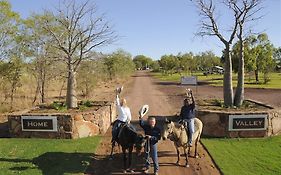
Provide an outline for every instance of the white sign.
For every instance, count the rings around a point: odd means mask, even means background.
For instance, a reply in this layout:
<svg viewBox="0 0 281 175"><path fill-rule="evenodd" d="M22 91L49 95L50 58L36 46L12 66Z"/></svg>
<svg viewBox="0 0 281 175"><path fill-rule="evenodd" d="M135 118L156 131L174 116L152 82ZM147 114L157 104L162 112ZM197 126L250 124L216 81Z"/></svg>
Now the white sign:
<svg viewBox="0 0 281 175"><path fill-rule="evenodd" d="M197 85L197 76L182 76L181 79L181 84L184 85Z"/></svg>
<svg viewBox="0 0 281 175"><path fill-rule="evenodd" d="M21 116L21 119L22 131L34 131L51 132L57 132L57 117L55 116Z"/></svg>
<svg viewBox="0 0 281 175"><path fill-rule="evenodd" d="M268 122L266 114L253 114L249 115L229 115L229 131L233 131L254 130L266 130L268 125L267 122Z"/></svg>

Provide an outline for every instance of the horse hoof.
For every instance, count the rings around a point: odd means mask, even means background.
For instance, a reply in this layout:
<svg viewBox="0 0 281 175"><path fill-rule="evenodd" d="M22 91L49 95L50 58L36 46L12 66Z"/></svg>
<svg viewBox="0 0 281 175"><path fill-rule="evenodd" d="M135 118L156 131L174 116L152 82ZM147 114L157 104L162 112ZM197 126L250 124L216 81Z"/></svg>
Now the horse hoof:
<svg viewBox="0 0 281 175"><path fill-rule="evenodd" d="M113 157L109 157L109 160L113 160Z"/></svg>
<svg viewBox="0 0 281 175"><path fill-rule="evenodd" d="M186 164L185 167L188 168L189 168L189 164Z"/></svg>
<svg viewBox="0 0 281 175"><path fill-rule="evenodd" d="M179 162L176 162L176 165L179 166L180 166Z"/></svg>

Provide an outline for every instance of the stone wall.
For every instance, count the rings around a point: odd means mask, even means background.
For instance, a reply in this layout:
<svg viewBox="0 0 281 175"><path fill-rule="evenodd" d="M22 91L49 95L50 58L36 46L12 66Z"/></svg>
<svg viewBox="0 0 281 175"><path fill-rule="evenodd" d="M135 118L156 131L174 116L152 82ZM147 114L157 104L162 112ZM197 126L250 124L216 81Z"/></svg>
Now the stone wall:
<svg viewBox="0 0 281 175"><path fill-rule="evenodd" d="M71 114L65 113L36 113L28 112L24 113L12 114L8 115L8 122L10 135L11 137L30 138L61 138L66 139L79 138L97 135L105 133L115 119L116 117L116 108L114 103L106 103L105 105L101 106L96 110L84 112L75 113ZM22 131L21 116L27 116L36 116L40 117L41 116L53 116L57 117L57 131L51 131L53 132L45 131Z"/></svg>
<svg viewBox="0 0 281 175"><path fill-rule="evenodd" d="M222 111L204 110L198 110L196 116L202 121L204 125L203 130L203 135L209 137L229 137L233 138L240 137L263 137L281 134L281 110L279 109L268 109L270 110L251 112L226 112ZM233 114L237 115L264 114L268 115L268 117L267 121L265 121L267 126L268 126L266 130L262 130L240 131L229 131L229 115L233 115Z"/></svg>
<svg viewBox="0 0 281 175"><path fill-rule="evenodd" d="M28 114L29 113L23 115L34 116L55 116L57 117L58 131L56 132L52 132L46 131L42 132L36 131L22 131L21 117L22 115L21 114L15 115L9 115L8 118L9 129L10 135L11 137L30 138L53 138L51 139L58 138L68 139L72 138L73 132L73 125L74 121L71 115L69 114L38 114L32 113Z"/></svg>
<svg viewBox="0 0 281 175"><path fill-rule="evenodd" d="M111 104L109 105L103 106L97 110L92 112L75 114L74 117L74 132L73 137L76 138L86 137L95 135L100 134L104 134L108 129L113 121L115 120L116 116L116 108L115 104Z"/></svg>
<svg viewBox="0 0 281 175"><path fill-rule="evenodd" d="M281 134L281 109L274 109L276 110L271 110L269 113L269 120L268 118L269 125L267 135L269 136L273 135L277 135Z"/></svg>

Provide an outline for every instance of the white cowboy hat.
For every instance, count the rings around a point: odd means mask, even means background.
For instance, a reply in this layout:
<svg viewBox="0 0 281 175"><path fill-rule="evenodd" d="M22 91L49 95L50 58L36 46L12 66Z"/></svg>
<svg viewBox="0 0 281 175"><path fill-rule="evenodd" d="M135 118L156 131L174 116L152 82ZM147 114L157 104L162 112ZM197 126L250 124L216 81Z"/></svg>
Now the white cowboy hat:
<svg viewBox="0 0 281 175"><path fill-rule="evenodd" d="M140 117L144 117L147 113L149 109L149 105L143 105L139 112Z"/></svg>
<svg viewBox="0 0 281 175"><path fill-rule="evenodd" d="M123 89L123 86L119 87L118 88L117 86L116 91L119 95L122 91Z"/></svg>

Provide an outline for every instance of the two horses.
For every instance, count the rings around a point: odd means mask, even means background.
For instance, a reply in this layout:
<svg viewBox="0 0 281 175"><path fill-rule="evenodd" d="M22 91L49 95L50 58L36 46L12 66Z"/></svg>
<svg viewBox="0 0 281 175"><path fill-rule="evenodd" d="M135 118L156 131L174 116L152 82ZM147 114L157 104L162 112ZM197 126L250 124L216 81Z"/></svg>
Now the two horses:
<svg viewBox="0 0 281 175"><path fill-rule="evenodd" d="M134 172L131 170L132 154L133 148L135 147L137 153L141 153L140 152L144 146L146 141L145 137L133 130L127 125L124 125L122 128L118 137L117 143L122 147L123 158L124 172ZM169 139L174 142L177 152L177 159L178 157L176 164L179 165L180 157L180 153L179 149L182 147L184 151L186 163L185 164L186 167L189 167L188 160L188 156L190 153L190 147L188 147L188 136L186 130L183 125L180 125L169 120L166 120L163 125L162 136L163 140ZM198 158L197 150L197 146L201 136L202 132L203 125L201 121L197 118L194 119L195 125L195 131L193 134L193 142L195 146L195 153L194 157ZM110 156L111 160L113 157L113 153L114 143L113 143L111 152ZM127 157L126 150L128 150L128 155L129 153L128 159ZM128 160L128 165L127 163Z"/></svg>

